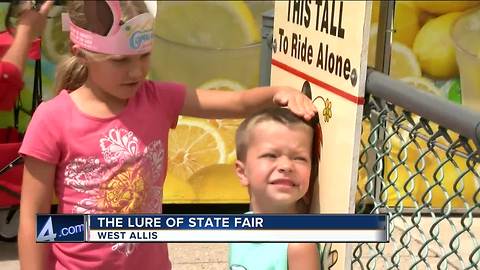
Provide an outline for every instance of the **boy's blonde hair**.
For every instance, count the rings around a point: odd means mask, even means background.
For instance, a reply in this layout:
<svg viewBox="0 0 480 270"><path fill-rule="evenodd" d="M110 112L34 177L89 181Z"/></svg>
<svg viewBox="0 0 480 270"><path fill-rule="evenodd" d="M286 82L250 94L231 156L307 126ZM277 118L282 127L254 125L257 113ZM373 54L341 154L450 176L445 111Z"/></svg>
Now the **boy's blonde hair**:
<svg viewBox="0 0 480 270"><path fill-rule="evenodd" d="M297 125L303 125L313 130L311 126L304 120L298 117L289 110L285 108L278 107L274 107L257 112L248 117L241 123L236 131L236 154L238 160L245 161L246 153L248 149L251 130L259 124L263 122L271 121L276 122L282 124L286 126Z"/></svg>
<svg viewBox="0 0 480 270"><path fill-rule="evenodd" d="M308 122L297 116L287 108L275 107L260 111L248 117L241 123L236 132L236 151L237 159L241 161L245 161L249 145L250 135L252 129L262 122L273 121L287 126L296 125L302 125L311 129L313 134L312 138L311 165L311 171L308 190L302 202L302 209L303 207L307 213L311 206L311 200L313 193L314 185L318 175L318 164L320 156L319 151L321 150L316 145L321 140L321 136L315 129L315 120Z"/></svg>
<svg viewBox="0 0 480 270"><path fill-rule="evenodd" d="M70 92L78 88L84 84L88 76L88 68L82 63L78 57L74 55L70 55L69 57L64 59L57 67L56 76L55 92L57 93L64 89ZM67 7L71 21L76 25L91 32L104 36L111 26L98 23L99 19L94 22L90 21L85 11L85 6L89 4L102 5L100 4L108 5L103 1L69 1ZM125 22L138 15L148 11L144 1L119 1L121 6L122 14L121 21ZM110 59L113 55L102 54L88 51L82 49L81 52L84 56L96 61L102 61Z"/></svg>

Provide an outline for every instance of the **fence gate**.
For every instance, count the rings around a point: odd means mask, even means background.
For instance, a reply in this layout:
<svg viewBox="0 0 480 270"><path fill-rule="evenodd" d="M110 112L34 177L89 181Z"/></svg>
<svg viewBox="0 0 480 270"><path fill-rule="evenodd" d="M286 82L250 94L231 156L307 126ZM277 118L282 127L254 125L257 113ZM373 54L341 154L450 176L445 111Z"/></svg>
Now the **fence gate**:
<svg viewBox="0 0 480 270"><path fill-rule="evenodd" d="M358 183L356 201L357 213L387 213L390 217L389 231L391 237L389 243L371 244L356 244L353 249L352 269L479 269L480 259L480 154L479 150L480 134L480 113L476 113L428 93L422 92L403 83L392 79L382 73L370 70L367 76L367 90L369 94L364 112Z"/></svg>

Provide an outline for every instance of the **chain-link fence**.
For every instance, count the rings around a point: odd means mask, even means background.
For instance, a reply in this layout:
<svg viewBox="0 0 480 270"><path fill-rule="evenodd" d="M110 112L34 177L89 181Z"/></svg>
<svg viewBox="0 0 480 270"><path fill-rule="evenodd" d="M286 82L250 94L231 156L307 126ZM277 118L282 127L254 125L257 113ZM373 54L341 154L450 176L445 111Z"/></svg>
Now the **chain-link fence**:
<svg viewBox="0 0 480 270"><path fill-rule="evenodd" d="M417 90L378 72L370 71L367 80L367 103L364 111L357 195L357 212L368 213L387 213L390 217L390 242L377 244L358 244L353 247L352 269L479 269L480 259L480 154L479 150L480 128L480 115L429 94Z"/></svg>

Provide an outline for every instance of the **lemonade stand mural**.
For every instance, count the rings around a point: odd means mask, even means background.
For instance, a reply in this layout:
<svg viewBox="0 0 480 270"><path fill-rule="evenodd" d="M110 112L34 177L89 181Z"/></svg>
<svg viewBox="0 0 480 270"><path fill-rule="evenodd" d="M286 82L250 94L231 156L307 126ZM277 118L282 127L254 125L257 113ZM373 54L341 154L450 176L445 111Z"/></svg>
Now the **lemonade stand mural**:
<svg viewBox="0 0 480 270"><path fill-rule="evenodd" d="M228 1L175 4L164 0L158 8L164 11L157 19L157 38L152 60L151 78L156 79L182 81L191 87L215 88L233 91L258 85L259 70L261 13L273 8L273 1ZM480 1L396 1L390 75L394 78L407 82L418 88L475 109L480 108L479 101L480 40L479 19ZM231 167L234 159L233 134L240 120L205 120L182 118L170 138L170 167L165 189L165 202L170 203L209 202L248 203L248 197L245 189L239 185ZM54 96L53 90L56 65L69 50L68 33L61 31L61 7L56 6L51 11L44 34L42 46L42 79L44 100ZM368 58L369 65L373 66L375 62L375 48L378 29L379 1L373 1ZM31 105L34 63L28 62L24 76L25 87L21 94L22 103L26 106ZM13 126L13 112L0 112L0 127ZM473 179L465 179L464 197L473 200ZM433 206L442 206L447 196L440 190L434 191ZM20 132L26 129L30 116L21 110L19 122ZM397 186L402 187L409 175L408 171L399 169ZM3 29L4 16L9 4L2 1L0 5L0 28ZM415 185L414 196L421 196L426 186L419 179ZM416 147L412 146L406 150L413 163L420 154ZM197 133L204 134L204 141L193 142L185 139ZM399 195L392 189L387 200L393 204ZM398 145L392 144L394 154L400 151L399 146L402 142L398 139ZM359 178L360 188L365 182L366 176L361 174ZM445 175L454 170L459 168L445 168ZM461 206L462 202L452 200L453 206ZM431 166L426 166L427 174L433 174ZM414 206L407 198L405 206ZM211 150L204 149L203 145L211 145ZM387 171L393 164L387 160ZM446 183L453 183L455 179L447 179ZM222 30L219 25L225 26L229 31ZM186 146L189 152L181 152ZM463 23L454 24L462 19Z"/></svg>
<svg viewBox="0 0 480 270"><path fill-rule="evenodd" d="M480 110L480 1L395 1L393 42L391 48L390 76L410 84L417 88L468 107L473 110ZM420 201L427 188L435 183L425 183L425 179L419 175L415 176L408 168L415 168L415 163L427 148L427 143L421 140L419 145L411 144L403 151L401 147L408 138L408 132L400 130L400 135L390 138L392 148L390 156L384 159L386 173L396 167L396 174L385 175L391 182L395 182L395 187L389 187L385 193L387 204L391 206L397 203L399 198L405 196L407 190L411 193L414 200L409 197L403 200L403 207L416 207L415 200ZM465 163L458 156L453 159L460 165L456 167L452 164L446 164L443 168L444 177L443 182L444 189L437 185L432 190L432 207L441 208L455 192L454 188L457 172L467 170ZM372 10L371 25L368 59L369 66L375 66L375 51L379 17L379 1L374 1ZM474 202L474 191L478 188L472 174L463 179L464 186L462 194L469 204ZM435 179L433 176L439 162L432 157L426 157L425 162L425 169L423 174L429 179ZM366 172L362 169L359 176L359 189L365 188ZM463 207L464 201L457 197L451 201L452 207ZM364 123L363 141L368 142L369 126ZM405 155L407 155L406 166L398 166ZM444 161L446 153L441 151L438 158ZM414 178L410 180L409 185L405 185L410 176ZM433 125L434 133L439 127ZM358 191L356 200L360 198Z"/></svg>
<svg viewBox="0 0 480 270"><path fill-rule="evenodd" d="M190 88L217 89L228 91L237 91L257 86L259 82L261 13L273 8L273 2L269 1L165 1L157 3L154 49L152 55L151 79L182 82ZM168 172L164 190L164 202L169 203L249 203L247 190L241 186L234 172L235 152L234 139L235 131L241 120L209 120L186 117L180 117L176 129L169 134Z"/></svg>

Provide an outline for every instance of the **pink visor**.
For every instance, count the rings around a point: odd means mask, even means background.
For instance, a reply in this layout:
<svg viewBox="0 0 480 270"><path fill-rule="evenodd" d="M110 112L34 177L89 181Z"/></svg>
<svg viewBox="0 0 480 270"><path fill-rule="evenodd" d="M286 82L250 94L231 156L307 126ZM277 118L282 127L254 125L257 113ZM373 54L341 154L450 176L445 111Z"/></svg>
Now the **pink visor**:
<svg viewBox="0 0 480 270"><path fill-rule="evenodd" d="M119 1L105 1L110 9L113 20L111 27L107 34L104 36L91 32L74 24L66 13L62 14L62 23L63 29L70 32L70 40L75 44L82 48L93 52L118 55L133 55L146 53L151 51L152 47L153 39L152 33L154 21L154 17L149 13L145 13L138 15L122 24L121 19L122 15ZM86 15L87 19L93 17L102 16L101 11L99 11L94 14Z"/></svg>

